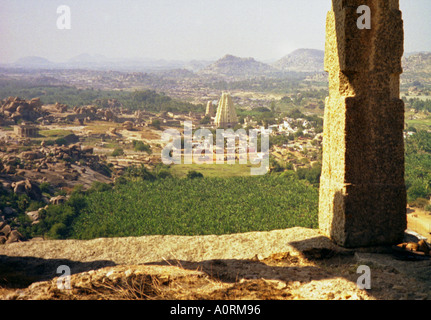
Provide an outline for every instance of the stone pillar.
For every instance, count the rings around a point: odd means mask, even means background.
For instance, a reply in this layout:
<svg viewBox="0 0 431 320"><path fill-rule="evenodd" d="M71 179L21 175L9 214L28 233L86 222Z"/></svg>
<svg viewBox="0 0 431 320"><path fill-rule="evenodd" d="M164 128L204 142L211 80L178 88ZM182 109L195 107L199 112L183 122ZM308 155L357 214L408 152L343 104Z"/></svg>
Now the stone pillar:
<svg viewBox="0 0 431 320"><path fill-rule="evenodd" d="M324 122L323 157L319 204L319 226L322 233L334 240L337 244L347 247L356 247L391 244L401 241L406 227L406 191L404 179L404 142L403 138L404 118L404 103L399 98L399 77L402 72L401 61L404 40L402 15L399 9L399 0L332 0L332 9L327 15L325 59L325 70L329 75L329 96L326 100ZM361 15L357 10L360 5L367 5L371 10L371 29L358 29L357 22Z"/></svg>

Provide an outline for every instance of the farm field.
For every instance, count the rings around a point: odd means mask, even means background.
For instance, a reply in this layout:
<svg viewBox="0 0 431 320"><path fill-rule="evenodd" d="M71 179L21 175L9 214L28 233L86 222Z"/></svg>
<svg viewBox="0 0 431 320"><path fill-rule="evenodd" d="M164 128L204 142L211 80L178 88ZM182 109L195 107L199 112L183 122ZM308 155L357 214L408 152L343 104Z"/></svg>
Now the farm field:
<svg viewBox="0 0 431 320"><path fill-rule="evenodd" d="M256 231L266 231L300 226L310 228L317 228L318 189L292 175L267 175L255 177L198 178L160 178L153 181L145 180L128 180L111 187L106 185L95 192L75 193L67 203L47 210L44 224L37 224L32 231L33 235L40 233L52 238L90 239L104 237L121 237L151 235L216 235Z"/></svg>

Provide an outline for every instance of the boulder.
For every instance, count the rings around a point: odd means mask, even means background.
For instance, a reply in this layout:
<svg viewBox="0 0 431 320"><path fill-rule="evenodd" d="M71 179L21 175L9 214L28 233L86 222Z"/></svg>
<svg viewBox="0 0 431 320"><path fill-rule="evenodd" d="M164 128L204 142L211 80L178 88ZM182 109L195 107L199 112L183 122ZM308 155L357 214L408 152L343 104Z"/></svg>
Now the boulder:
<svg viewBox="0 0 431 320"><path fill-rule="evenodd" d="M39 187L34 183L33 184L30 180L26 179L27 180L24 180L12 183L11 187L12 186L14 193L19 194L27 194L31 199L36 200L40 200L41 196L41 192Z"/></svg>
<svg viewBox="0 0 431 320"><path fill-rule="evenodd" d="M16 173L16 168L12 165L5 165L2 171L4 173L8 174L12 174Z"/></svg>
<svg viewBox="0 0 431 320"><path fill-rule="evenodd" d="M42 106L42 101L41 103L40 98L34 98L30 100L29 105L34 108L38 108Z"/></svg>
<svg viewBox="0 0 431 320"><path fill-rule="evenodd" d="M50 199L50 203L53 204L61 204L66 202L67 200L68 199L64 196L58 195L60 196L53 197Z"/></svg>
<svg viewBox="0 0 431 320"><path fill-rule="evenodd" d="M45 156L41 153L36 151L25 151L20 154L20 158L27 160L31 160L40 159L44 157Z"/></svg>
<svg viewBox="0 0 431 320"><path fill-rule="evenodd" d="M21 181L12 183L12 187L14 191L15 194L22 194L26 193L26 188L27 188L25 179Z"/></svg>
<svg viewBox="0 0 431 320"><path fill-rule="evenodd" d="M29 211L31 212L27 212L26 215L32 220L30 221L35 221L39 220L39 211Z"/></svg>
<svg viewBox="0 0 431 320"><path fill-rule="evenodd" d="M20 241L24 237L16 230L12 230L7 238L7 241L5 243L7 244Z"/></svg>
<svg viewBox="0 0 431 320"><path fill-rule="evenodd" d="M11 227L7 224L5 225L4 225L0 231L0 234L4 235L2 236L8 237L12 230Z"/></svg>

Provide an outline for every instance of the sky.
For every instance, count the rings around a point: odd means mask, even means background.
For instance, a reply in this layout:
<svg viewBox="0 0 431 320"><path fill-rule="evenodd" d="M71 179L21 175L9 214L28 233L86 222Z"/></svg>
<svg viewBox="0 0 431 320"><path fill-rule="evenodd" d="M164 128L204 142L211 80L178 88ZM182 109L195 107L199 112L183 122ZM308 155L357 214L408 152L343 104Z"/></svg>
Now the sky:
<svg viewBox="0 0 431 320"><path fill-rule="evenodd" d="M324 49L326 12L330 9L331 0L60 0L0 0L0 63L11 63L22 57L29 56L40 56L55 62L63 62L79 54L103 55L109 58L147 58L171 60L216 60L227 54L243 57L253 57L260 61L274 61L299 48ZM431 0L400 0L405 27L405 52L431 51ZM57 29L57 21L62 14L57 13L57 8L62 5L70 6L71 29Z"/></svg>

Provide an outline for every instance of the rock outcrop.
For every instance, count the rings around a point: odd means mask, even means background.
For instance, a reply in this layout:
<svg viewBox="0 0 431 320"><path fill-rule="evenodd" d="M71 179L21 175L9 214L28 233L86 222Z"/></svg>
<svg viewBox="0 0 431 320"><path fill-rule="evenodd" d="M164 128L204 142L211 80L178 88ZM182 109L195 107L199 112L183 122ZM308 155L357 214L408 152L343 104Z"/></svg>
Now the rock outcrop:
<svg viewBox="0 0 431 320"><path fill-rule="evenodd" d="M13 230L10 226L11 225L7 224L0 216L0 244L7 244L20 241L24 238L23 237L17 230Z"/></svg>
<svg viewBox="0 0 431 320"><path fill-rule="evenodd" d="M10 97L4 101L1 107L1 112L3 116L12 120L16 122L19 120L31 121L35 121L43 115L42 108L42 103L39 98L36 98L29 100L22 99L18 97Z"/></svg>

